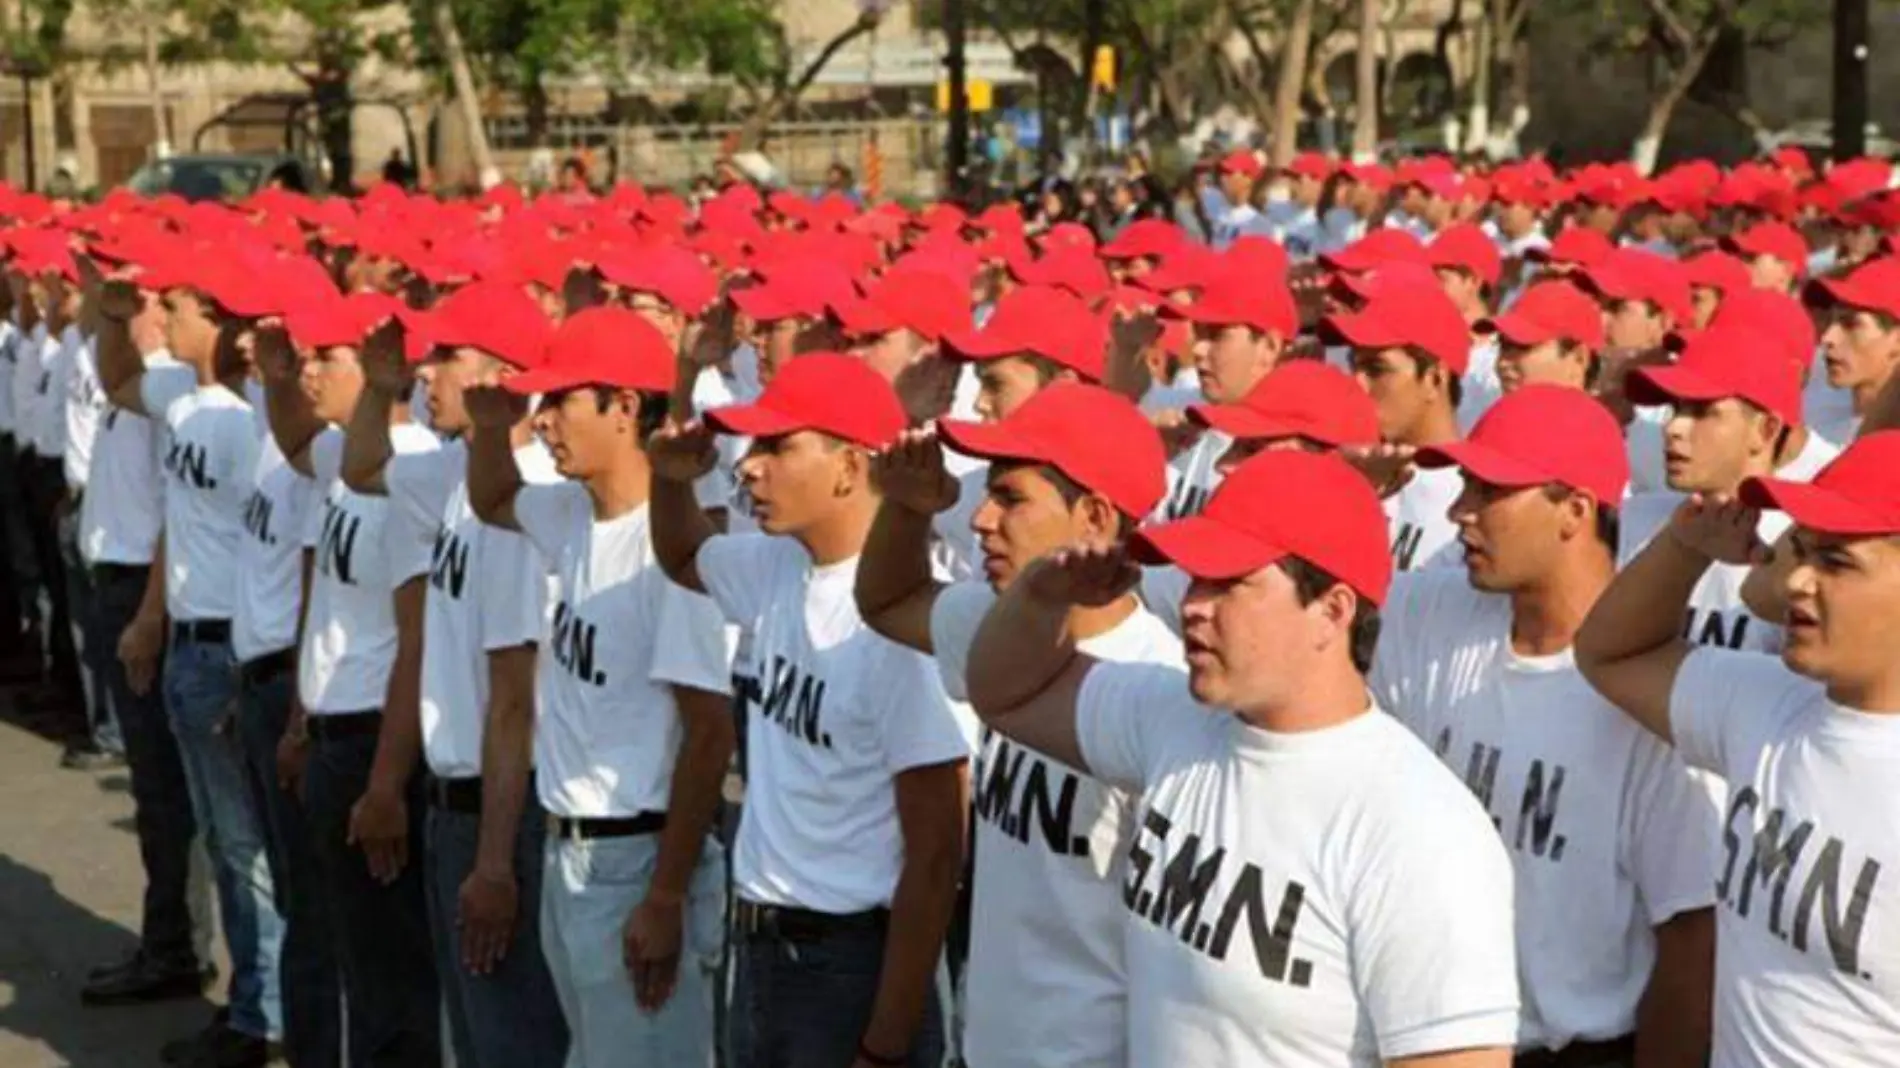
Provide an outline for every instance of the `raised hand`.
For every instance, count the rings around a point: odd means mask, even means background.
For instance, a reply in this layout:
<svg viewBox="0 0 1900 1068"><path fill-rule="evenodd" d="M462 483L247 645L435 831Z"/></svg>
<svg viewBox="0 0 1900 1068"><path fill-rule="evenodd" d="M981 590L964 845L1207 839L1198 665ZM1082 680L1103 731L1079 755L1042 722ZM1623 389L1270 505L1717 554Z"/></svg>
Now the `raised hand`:
<svg viewBox="0 0 1900 1068"><path fill-rule="evenodd" d="M1347 446L1340 449L1340 456L1360 471L1376 489L1384 492L1399 484L1412 463L1417 450L1412 446L1396 443L1382 442L1378 444Z"/></svg>
<svg viewBox="0 0 1900 1068"><path fill-rule="evenodd" d="M1104 385L1136 402L1146 395L1153 382L1153 370L1147 359L1147 352L1159 336L1162 329L1152 312L1142 311L1114 317L1111 327L1110 345L1105 365Z"/></svg>
<svg viewBox="0 0 1900 1068"><path fill-rule="evenodd" d="M120 322L128 322L139 314L144 304L133 282L120 279L104 281L98 300L98 308L101 315L108 319Z"/></svg>
<svg viewBox="0 0 1900 1068"><path fill-rule="evenodd" d="M1672 516L1668 529L1670 536L1685 548L1718 563L1750 566L1768 561L1769 550L1758 534L1759 512L1742 504L1735 498L1693 494L1680 505Z"/></svg>
<svg viewBox="0 0 1900 1068"><path fill-rule="evenodd" d="M1119 544L1078 544L1058 551L1034 562L1019 578L1033 596L1048 603L1097 607L1108 605L1132 590L1140 582L1140 572Z"/></svg>
<svg viewBox="0 0 1900 1068"><path fill-rule="evenodd" d="M504 430L513 426L527 415L528 398L496 386L471 386L464 392L464 406L471 422L477 429Z"/></svg>
<svg viewBox="0 0 1900 1068"><path fill-rule="evenodd" d="M953 506L958 499L959 487L945 467L941 443L933 430L908 430L900 438L873 458L872 477L884 500L923 515L935 515Z"/></svg>
<svg viewBox="0 0 1900 1068"><path fill-rule="evenodd" d="M369 334L362 348L360 358L366 382L370 388L387 396L406 396L413 383L413 373L405 354L406 328L399 316L393 315Z"/></svg>
<svg viewBox="0 0 1900 1068"><path fill-rule="evenodd" d="M691 483L711 472L718 461L713 432L700 419L682 423L669 420L652 435L648 442L648 458L655 475L672 482Z"/></svg>
<svg viewBox="0 0 1900 1068"><path fill-rule="evenodd" d="M282 326L267 326L260 323L254 332L254 361L265 382L280 385L287 385L295 381L298 374L298 361L287 332Z"/></svg>

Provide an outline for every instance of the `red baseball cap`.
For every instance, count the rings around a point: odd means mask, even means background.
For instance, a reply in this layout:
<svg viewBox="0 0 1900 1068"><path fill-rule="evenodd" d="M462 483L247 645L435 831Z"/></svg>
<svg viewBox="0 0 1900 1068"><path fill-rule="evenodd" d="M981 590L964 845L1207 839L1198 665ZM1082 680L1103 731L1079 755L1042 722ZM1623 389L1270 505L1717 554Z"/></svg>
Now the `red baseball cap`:
<svg viewBox="0 0 1900 1068"><path fill-rule="evenodd" d="M634 248L616 247L603 254L598 265L602 276L606 281L628 290L657 296L682 314L692 317L702 314L718 295L718 280L695 253L680 244Z"/></svg>
<svg viewBox="0 0 1900 1068"><path fill-rule="evenodd" d="M1430 265L1435 268L1453 268L1465 270L1487 285L1496 285L1502 270L1502 258L1496 243L1478 226L1467 223L1453 226L1441 231L1427 248Z"/></svg>
<svg viewBox="0 0 1900 1068"><path fill-rule="evenodd" d="M1244 325L1262 333L1277 334L1282 340L1291 340L1298 331L1298 313L1286 283L1280 279L1227 275L1211 285L1193 303L1164 305L1160 314L1181 318L1191 322L1216 326Z"/></svg>
<svg viewBox="0 0 1900 1068"><path fill-rule="evenodd" d="M580 311L566 319L550 337L544 364L501 380L504 388L522 395L555 392L583 386L598 386L666 394L677 381L677 355L658 329L637 313L621 307L599 306Z"/></svg>
<svg viewBox="0 0 1900 1068"><path fill-rule="evenodd" d="M1112 284L1105 267L1092 251L1077 246L1056 246L1047 249L1039 259L1019 259L1010 263L1010 271L1022 284L1051 286L1067 290L1084 299L1093 299L1107 293Z"/></svg>
<svg viewBox="0 0 1900 1068"><path fill-rule="evenodd" d="M1239 578L1289 557L1301 559L1338 579L1377 606L1384 601L1391 582L1392 565L1385 517L1379 499L1365 477L1336 455L1287 450L1257 453L1227 475L1200 515L1136 531L1129 544L1132 557L1146 564L1175 564L1192 577L1215 580Z"/></svg>
<svg viewBox="0 0 1900 1068"><path fill-rule="evenodd" d="M286 331L295 344L307 350L359 345L369 332L392 314L391 299L380 293L357 293L345 296L332 293L306 302L289 310L284 317Z"/></svg>
<svg viewBox="0 0 1900 1068"><path fill-rule="evenodd" d="M497 281L477 282L453 292L425 314L427 339L434 346L456 347L465 346L481 350L520 369L533 369L546 361L547 349L556 330L538 303L519 285Z"/></svg>
<svg viewBox="0 0 1900 1068"><path fill-rule="evenodd" d="M1710 328L1690 340L1674 363L1631 370L1625 389L1630 401L1639 405L1713 401L1729 397L1745 400L1777 416L1788 426L1799 426L1803 423L1802 392L1799 370L1788 358L1784 344L1771 335L1744 325L1719 330Z"/></svg>
<svg viewBox="0 0 1900 1068"><path fill-rule="evenodd" d="M1806 241L1795 228L1784 222L1770 221L1757 224L1741 232L1723 238L1721 245L1724 249L1750 260L1758 256L1770 256L1786 264L1798 279L1805 276L1809 252Z"/></svg>
<svg viewBox="0 0 1900 1068"><path fill-rule="evenodd" d="M1430 256L1422 242L1410 232L1391 227L1383 227L1372 231L1356 241L1335 252L1321 254L1318 262L1331 270L1356 273L1368 271L1390 262L1410 262L1430 265Z"/></svg>
<svg viewBox="0 0 1900 1068"><path fill-rule="evenodd" d="M833 304L855 298L856 291L850 274L841 267L828 261L817 260L767 272L763 284L735 291L731 296L735 306L757 322L769 322L792 318L822 318Z"/></svg>
<svg viewBox="0 0 1900 1068"><path fill-rule="evenodd" d="M905 270L891 273L873 285L862 298L837 302L831 308L848 334L856 336L881 335L906 328L929 341L939 341L951 333L968 327L972 320L969 287L935 271Z"/></svg>
<svg viewBox="0 0 1900 1068"><path fill-rule="evenodd" d="M817 353L798 357L781 367L754 403L715 408L705 413L705 420L721 433L758 437L775 437L808 429L870 448L882 448L892 443L908 424L906 413L891 384L859 359L836 353Z"/></svg>
<svg viewBox="0 0 1900 1068"><path fill-rule="evenodd" d="M1369 298L1382 287L1413 285L1438 286L1442 285L1433 268L1423 264L1408 262L1392 262L1363 273L1340 273L1332 276L1328 287L1337 295L1349 295L1361 302Z"/></svg>
<svg viewBox="0 0 1900 1068"><path fill-rule="evenodd" d="M1752 476L1740 485L1740 499L1751 507L1784 511L1797 525L1817 532L1852 537L1900 534L1900 430L1874 431L1854 441L1809 482Z"/></svg>
<svg viewBox="0 0 1900 1068"><path fill-rule="evenodd" d="M1107 499L1126 515L1139 520L1150 514L1166 492L1166 451L1156 429L1127 398L1101 387L1077 383L1058 383L1041 390L1002 420L991 423L947 419L938 424L944 440L959 453L992 460L1032 462L1051 465L1086 489Z"/></svg>
<svg viewBox="0 0 1900 1068"><path fill-rule="evenodd" d="M1196 404L1187 407L1189 419L1243 441L1303 438L1331 447L1378 443L1379 433L1376 407L1369 394L1345 372L1317 360L1296 360L1280 364L1236 403L1216 405Z"/></svg>
<svg viewBox="0 0 1900 1068"><path fill-rule="evenodd" d="M1333 162L1319 153L1305 152L1297 154L1291 162L1283 169L1287 174L1324 181L1333 173Z"/></svg>
<svg viewBox="0 0 1900 1068"><path fill-rule="evenodd" d="M1723 297L1709 326L1711 330L1736 328L1759 332L1777 342L1796 368L1806 368L1814 358L1818 337L1813 319L1800 303L1786 294L1750 287L1731 292ZM1673 351L1679 351L1693 339L1693 334L1678 330L1669 335L1666 344Z"/></svg>
<svg viewBox="0 0 1900 1068"><path fill-rule="evenodd" d="M1525 254L1526 259L1536 261L1587 268L1599 263L1614 251L1615 247L1605 235L1594 229L1582 226L1571 226L1559 233L1548 247L1530 249Z"/></svg>
<svg viewBox="0 0 1900 1068"><path fill-rule="evenodd" d="M1532 284L1508 311L1477 322L1475 329L1482 333L1495 333L1513 344L1533 346L1555 338L1579 344L1593 351L1600 348L1604 341L1602 314L1597 302L1572 283L1562 279L1548 279Z"/></svg>
<svg viewBox="0 0 1900 1068"><path fill-rule="evenodd" d="M1689 322L1693 317L1693 308L1687 276L1678 262L1640 249L1626 248L1617 250L1583 272L1583 281L1586 287L1607 300L1646 300L1671 315L1678 322Z"/></svg>
<svg viewBox="0 0 1900 1068"><path fill-rule="evenodd" d="M1149 272L1134 280L1133 284L1156 294L1167 295L1183 290L1202 290L1226 272L1226 261L1221 255L1201 245L1189 244L1177 250Z"/></svg>
<svg viewBox="0 0 1900 1068"><path fill-rule="evenodd" d="M1502 397L1483 414L1465 440L1421 448L1415 459L1422 468L1458 467L1483 482L1510 489L1557 483L1589 494L1600 503L1614 508L1621 502L1629 479L1629 460L1621 426L1600 402L1582 390L1535 382Z"/></svg>
<svg viewBox="0 0 1900 1068"><path fill-rule="evenodd" d="M1817 279L1806 287L1803 295L1810 304L1841 305L1900 317L1900 261L1889 257L1882 257L1863 264L1844 278Z"/></svg>
<svg viewBox="0 0 1900 1068"><path fill-rule="evenodd" d="M1003 296L983 328L963 328L944 335L945 355L979 362L1027 353L1045 358L1074 371L1089 381L1100 381L1105 364L1104 337L1100 323L1082 300L1065 291L1049 287L1027 286L1012 290Z"/></svg>
<svg viewBox="0 0 1900 1068"><path fill-rule="evenodd" d="M1402 284L1377 287L1366 304L1360 311L1335 314L1322 321L1322 331L1359 348L1381 349L1415 346L1460 376L1469 366L1470 328L1447 294L1435 285Z"/></svg>
<svg viewBox="0 0 1900 1068"><path fill-rule="evenodd" d="M1691 288L1710 288L1726 294L1753 287L1747 263L1728 253L1710 249L1683 260L1683 270Z"/></svg>
<svg viewBox="0 0 1900 1068"><path fill-rule="evenodd" d="M1237 148L1227 153L1219 160L1217 168L1220 173L1241 174L1250 177L1258 177L1264 169L1256 153L1250 150Z"/></svg>
<svg viewBox="0 0 1900 1068"><path fill-rule="evenodd" d="M1142 219L1131 222L1110 242L1098 250L1099 257L1106 260L1130 259L1148 257L1160 258L1171 255L1185 243L1186 237L1177 225L1162 219Z"/></svg>

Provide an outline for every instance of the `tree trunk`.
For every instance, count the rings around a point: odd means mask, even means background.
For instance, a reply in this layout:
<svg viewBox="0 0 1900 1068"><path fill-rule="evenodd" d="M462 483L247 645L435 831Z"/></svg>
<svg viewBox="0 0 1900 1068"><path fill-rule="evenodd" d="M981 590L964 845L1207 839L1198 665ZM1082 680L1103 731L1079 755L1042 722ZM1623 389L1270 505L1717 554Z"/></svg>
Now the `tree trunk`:
<svg viewBox="0 0 1900 1068"><path fill-rule="evenodd" d="M141 31L144 63L152 117L154 139L153 156L161 160L171 155L173 151L169 118L161 87L161 71L157 21L160 16L156 11L147 10L141 13Z"/></svg>
<svg viewBox="0 0 1900 1068"><path fill-rule="evenodd" d="M1663 92L1652 102L1641 131L1633 146L1631 159L1639 173L1646 176L1653 172L1658 160L1661 144L1676 110L1696 80L1720 36L1719 28L1704 27L1699 38L1673 73Z"/></svg>
<svg viewBox="0 0 1900 1068"><path fill-rule="evenodd" d="M847 44L875 28L880 20L880 12L866 9L854 23L828 41L801 74L794 79L782 80L767 99L749 116L739 131L737 151L755 150L762 144L771 125L794 105L834 56Z"/></svg>
<svg viewBox="0 0 1900 1068"><path fill-rule="evenodd" d="M353 191L354 187L355 167L353 148L353 100L349 83L348 70L320 55L316 74L309 81L323 145L330 164L332 190L339 192Z"/></svg>
<svg viewBox="0 0 1900 1068"><path fill-rule="evenodd" d="M1305 81L1312 41L1312 32L1316 0L1298 0L1288 27L1281 54L1273 102L1272 123L1273 135L1271 159L1274 166L1283 167L1290 163L1297 151L1301 90Z"/></svg>
<svg viewBox="0 0 1900 1068"><path fill-rule="evenodd" d="M1376 158L1379 134L1378 125L1379 116L1378 69L1380 0L1360 0L1357 37L1355 92L1355 121L1353 135L1353 156L1357 161L1370 162Z"/></svg>
<svg viewBox="0 0 1900 1068"><path fill-rule="evenodd" d="M482 120L481 107L467 53L448 0L433 0L431 14L449 66L456 104L462 120L471 164L479 187L486 190L499 183L501 176L494 159ZM421 160L410 161L420 171Z"/></svg>
<svg viewBox="0 0 1900 1068"><path fill-rule="evenodd" d="M1477 24L1465 144L1467 152L1484 152L1490 137L1490 109L1494 48L1493 23L1489 7L1481 12Z"/></svg>

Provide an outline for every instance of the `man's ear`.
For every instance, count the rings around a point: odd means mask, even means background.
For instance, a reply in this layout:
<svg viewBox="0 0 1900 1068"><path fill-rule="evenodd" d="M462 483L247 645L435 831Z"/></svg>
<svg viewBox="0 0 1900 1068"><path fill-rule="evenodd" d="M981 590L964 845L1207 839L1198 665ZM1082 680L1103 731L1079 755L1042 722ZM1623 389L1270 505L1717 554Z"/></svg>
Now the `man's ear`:
<svg viewBox="0 0 1900 1068"><path fill-rule="evenodd" d="M1074 510L1082 520L1083 532L1090 542L1105 542L1117 540L1122 526L1120 511L1105 498L1097 494L1090 493L1083 496L1076 504Z"/></svg>

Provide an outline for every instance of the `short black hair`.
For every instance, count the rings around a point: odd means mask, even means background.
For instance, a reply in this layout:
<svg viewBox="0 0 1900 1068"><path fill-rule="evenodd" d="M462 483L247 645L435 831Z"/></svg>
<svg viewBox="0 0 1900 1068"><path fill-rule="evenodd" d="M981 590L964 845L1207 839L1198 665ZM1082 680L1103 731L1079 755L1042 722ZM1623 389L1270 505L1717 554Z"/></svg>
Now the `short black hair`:
<svg viewBox="0 0 1900 1068"><path fill-rule="evenodd" d="M1351 662L1363 676L1371 670L1382 625L1378 606L1355 589L1356 604L1349 632ZM1289 556L1281 560L1279 565L1292 581L1301 606L1310 604L1341 581L1327 571L1301 558Z"/></svg>
<svg viewBox="0 0 1900 1068"><path fill-rule="evenodd" d="M1594 504L1594 532L1596 537L1614 558L1619 553L1620 539L1620 516L1616 506L1597 500ZM1545 497L1553 502L1560 502L1576 491L1562 483L1550 483L1544 486Z"/></svg>
<svg viewBox="0 0 1900 1068"><path fill-rule="evenodd" d="M1052 464L1029 461L1007 461L999 460L992 465L994 469L1007 470L1022 467L1032 468L1054 488L1066 506L1072 509L1085 497L1092 495L1091 491ZM1117 508L1116 515L1118 520L1116 534L1117 538L1126 538L1140 522L1140 517L1131 517Z"/></svg>
<svg viewBox="0 0 1900 1068"><path fill-rule="evenodd" d="M638 405L635 412L637 432L642 442L651 437L664 423L668 414L670 399L666 394L636 390ZM615 402L619 389L612 387L594 384L579 387L593 392L598 413L605 414Z"/></svg>
<svg viewBox="0 0 1900 1068"><path fill-rule="evenodd" d="M1415 363L1415 377L1422 380L1432 366L1442 366L1445 372L1448 395L1454 412L1461 405L1463 393L1462 376L1433 355L1417 345L1407 345L1405 350Z"/></svg>

